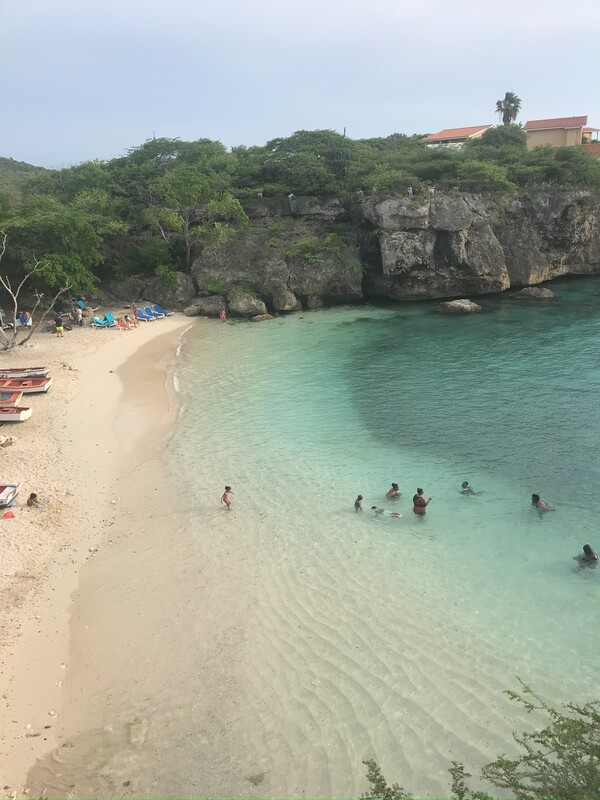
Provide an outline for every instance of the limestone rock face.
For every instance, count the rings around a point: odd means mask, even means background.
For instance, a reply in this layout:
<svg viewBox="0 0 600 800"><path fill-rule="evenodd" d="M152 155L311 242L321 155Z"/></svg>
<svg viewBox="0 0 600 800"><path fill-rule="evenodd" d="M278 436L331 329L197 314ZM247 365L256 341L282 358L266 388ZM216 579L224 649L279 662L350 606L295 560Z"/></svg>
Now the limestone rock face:
<svg viewBox="0 0 600 800"><path fill-rule="evenodd" d="M278 286L273 287L271 297L271 305L276 311L285 312L291 312L301 310L302 304L291 290L282 284Z"/></svg>
<svg viewBox="0 0 600 800"><path fill-rule="evenodd" d="M154 302L168 309L181 309L188 305L196 295L196 292L191 275L181 272L176 272L174 285L167 284L159 277L152 278L147 284L144 290L143 295L152 297Z"/></svg>
<svg viewBox="0 0 600 800"><path fill-rule="evenodd" d="M437 310L444 313L463 314L468 314L477 313L483 310L481 306L467 299L458 299L456 300L441 303L437 306Z"/></svg>
<svg viewBox="0 0 600 800"><path fill-rule="evenodd" d="M430 226L436 230L451 231L459 231L469 228L473 220L473 213L463 198L436 193L431 200L429 215Z"/></svg>
<svg viewBox="0 0 600 800"><path fill-rule="evenodd" d="M376 201L370 198L363 201L362 210L365 218L377 226L392 231L423 229L429 227L429 199L411 197L392 198Z"/></svg>
<svg viewBox="0 0 600 800"><path fill-rule="evenodd" d="M536 300L541 299L550 299L556 296L553 291L545 287L526 287L515 294L514 297L520 299L532 299Z"/></svg>
<svg viewBox="0 0 600 800"><path fill-rule="evenodd" d="M232 289L227 296L227 301L229 312L232 316L247 317L251 317L267 314L267 307L263 301L246 292L236 289Z"/></svg>
<svg viewBox="0 0 600 800"><path fill-rule="evenodd" d="M201 316L218 317L221 309L226 308L226 303L225 298L221 295L212 295L214 296L196 298L192 304L184 309L184 314L188 316Z"/></svg>

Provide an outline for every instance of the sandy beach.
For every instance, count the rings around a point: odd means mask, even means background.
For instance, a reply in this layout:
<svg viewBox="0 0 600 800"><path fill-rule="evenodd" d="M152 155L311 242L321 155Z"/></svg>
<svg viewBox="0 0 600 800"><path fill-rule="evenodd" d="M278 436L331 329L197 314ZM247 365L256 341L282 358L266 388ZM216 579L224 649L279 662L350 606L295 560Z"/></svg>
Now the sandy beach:
<svg viewBox="0 0 600 800"><path fill-rule="evenodd" d="M0 680L3 723L0 727L0 793L5 797L22 795L27 774L34 763L58 745L62 686L69 662L69 610L82 567L105 545L112 542L111 533L132 507L145 508L144 494L153 491L146 481L128 481L128 492L137 486L143 494L133 499L119 495L120 477L134 469L131 450L147 442L156 448L167 430L175 407L174 398L167 390L166 371L172 362L181 333L190 325L190 319L177 315L124 332L83 328L67 332L62 339L39 333L25 346L0 356L3 366L46 365L55 381L49 393L26 397L34 415L24 423L3 426L0 435L14 437L13 445L0 449L2 480L22 483L13 519L0 519L1 568L0 573ZM35 491L45 508L27 508L26 498Z"/></svg>

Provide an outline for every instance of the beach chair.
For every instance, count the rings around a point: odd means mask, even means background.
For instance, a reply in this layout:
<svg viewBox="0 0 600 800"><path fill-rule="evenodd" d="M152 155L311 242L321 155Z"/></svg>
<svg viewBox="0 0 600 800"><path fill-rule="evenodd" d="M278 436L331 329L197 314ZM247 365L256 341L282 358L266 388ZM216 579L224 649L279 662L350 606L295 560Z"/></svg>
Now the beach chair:
<svg viewBox="0 0 600 800"><path fill-rule="evenodd" d="M154 321L156 318L153 316L145 314L142 310L138 308L136 313L139 320L144 321Z"/></svg>
<svg viewBox="0 0 600 800"><path fill-rule="evenodd" d="M109 327L115 327L117 326L117 322L113 315L109 312L107 312L104 316L104 320L108 323Z"/></svg>
<svg viewBox="0 0 600 800"><path fill-rule="evenodd" d="M174 313L164 309L157 304L153 304L153 308L156 313L161 314L165 316L169 316L173 314Z"/></svg>
<svg viewBox="0 0 600 800"><path fill-rule="evenodd" d="M90 311L95 312L99 309L97 308L92 308L86 305L85 301L81 300L83 299L78 299L75 304L76 305L81 309L84 311Z"/></svg>
<svg viewBox="0 0 600 800"><path fill-rule="evenodd" d="M164 315L154 311L152 309L150 306L148 306L144 308L144 313L147 315L156 319L165 317L164 316Z"/></svg>
<svg viewBox="0 0 600 800"><path fill-rule="evenodd" d="M111 324L104 320L103 320L96 316L94 316L90 324L92 327L103 328L108 328L113 327Z"/></svg>

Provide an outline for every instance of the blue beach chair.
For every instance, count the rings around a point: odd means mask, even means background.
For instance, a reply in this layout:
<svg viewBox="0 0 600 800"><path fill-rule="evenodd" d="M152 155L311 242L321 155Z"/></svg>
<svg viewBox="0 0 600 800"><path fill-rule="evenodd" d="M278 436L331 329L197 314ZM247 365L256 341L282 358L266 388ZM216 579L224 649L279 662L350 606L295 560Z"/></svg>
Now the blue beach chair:
<svg viewBox="0 0 600 800"><path fill-rule="evenodd" d="M169 316L173 314L174 313L164 309L157 304L154 304L153 308L156 313L161 314L165 316Z"/></svg>
<svg viewBox="0 0 600 800"><path fill-rule="evenodd" d="M149 306L148 306L144 308L144 313L156 319L162 318L165 316L152 310L153 309Z"/></svg>
<svg viewBox="0 0 600 800"><path fill-rule="evenodd" d="M104 320L103 320L96 316L94 316L90 324L92 327L103 328L108 328L113 327L111 324Z"/></svg>
<svg viewBox="0 0 600 800"><path fill-rule="evenodd" d="M104 316L104 320L108 323L109 327L116 327L118 324L113 315L109 312L107 312Z"/></svg>
<svg viewBox="0 0 600 800"><path fill-rule="evenodd" d="M153 321L156 319L154 316L148 315L138 308L137 311L137 316L139 320L144 321Z"/></svg>

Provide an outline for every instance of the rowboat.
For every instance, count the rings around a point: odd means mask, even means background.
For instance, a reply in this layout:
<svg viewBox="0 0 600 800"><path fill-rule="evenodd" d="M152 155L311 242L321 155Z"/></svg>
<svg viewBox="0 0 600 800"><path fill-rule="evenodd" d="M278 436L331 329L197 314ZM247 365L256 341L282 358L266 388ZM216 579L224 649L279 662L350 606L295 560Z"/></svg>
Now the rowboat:
<svg viewBox="0 0 600 800"><path fill-rule="evenodd" d="M0 379L17 379L40 378L44 378L48 376L49 369L42 367L38 368L6 369L0 369Z"/></svg>
<svg viewBox="0 0 600 800"><path fill-rule="evenodd" d="M32 409L25 407L0 407L0 422L18 422L27 420L32 415Z"/></svg>
<svg viewBox="0 0 600 800"><path fill-rule="evenodd" d="M53 379L50 376L45 378L10 379L0 379L0 391L14 391L21 392L25 394L47 392L52 384Z"/></svg>
<svg viewBox="0 0 600 800"><path fill-rule="evenodd" d="M23 393L21 392L2 391L0 394L0 406L4 407L17 406L21 400Z"/></svg>
<svg viewBox="0 0 600 800"><path fill-rule="evenodd" d="M20 483L15 484L0 484L0 508L7 508L12 504L18 495L20 487Z"/></svg>

